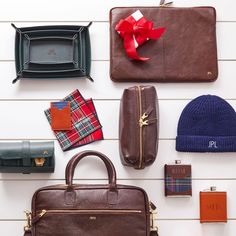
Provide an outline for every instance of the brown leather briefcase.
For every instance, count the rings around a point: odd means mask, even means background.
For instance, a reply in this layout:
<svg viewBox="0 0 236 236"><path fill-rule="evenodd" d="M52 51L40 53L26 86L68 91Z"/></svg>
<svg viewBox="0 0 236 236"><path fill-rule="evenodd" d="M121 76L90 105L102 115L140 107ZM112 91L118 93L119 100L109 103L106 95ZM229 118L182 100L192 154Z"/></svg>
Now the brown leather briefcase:
<svg viewBox="0 0 236 236"><path fill-rule="evenodd" d="M110 77L115 82L206 82L210 82L216 80L218 75L216 33L216 10L212 7L166 7L163 5L160 7L118 7L111 9L110 14ZM154 27L164 27L165 31L162 37L157 40L149 40L144 44L137 48L139 56L151 58L145 61L130 60L127 56L124 47L124 41L115 29L119 21L131 15L138 9L146 19L154 23ZM138 34L136 25L133 26L134 35Z"/></svg>
<svg viewBox="0 0 236 236"><path fill-rule="evenodd" d="M69 162L66 168L66 184L50 186L42 188L36 191L32 200L32 213L27 213L28 224L25 227L25 236L112 236L157 236L157 228L154 227L153 204L149 203L147 194L143 189L134 186L118 185L116 182L116 172L112 163L104 154L94 151L84 151L74 156ZM79 161L88 156L98 156L104 163L108 172L109 184L105 185L81 185L73 184L73 177L75 168Z"/></svg>

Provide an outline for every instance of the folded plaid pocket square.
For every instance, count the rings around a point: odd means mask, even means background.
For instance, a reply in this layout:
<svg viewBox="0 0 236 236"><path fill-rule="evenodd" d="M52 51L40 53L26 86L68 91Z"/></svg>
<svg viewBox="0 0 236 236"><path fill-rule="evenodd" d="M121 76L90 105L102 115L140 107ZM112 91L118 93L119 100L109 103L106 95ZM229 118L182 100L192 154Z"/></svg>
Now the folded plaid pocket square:
<svg viewBox="0 0 236 236"><path fill-rule="evenodd" d="M56 136L63 151L71 150L75 148L98 140L102 140L103 136L102 127L99 121L92 99L86 100L83 98L79 90L76 90L68 96L63 99L63 101L69 101L71 106L72 129L68 131L54 131L55 136ZM51 125L51 118L50 109L45 111L47 119Z"/></svg>

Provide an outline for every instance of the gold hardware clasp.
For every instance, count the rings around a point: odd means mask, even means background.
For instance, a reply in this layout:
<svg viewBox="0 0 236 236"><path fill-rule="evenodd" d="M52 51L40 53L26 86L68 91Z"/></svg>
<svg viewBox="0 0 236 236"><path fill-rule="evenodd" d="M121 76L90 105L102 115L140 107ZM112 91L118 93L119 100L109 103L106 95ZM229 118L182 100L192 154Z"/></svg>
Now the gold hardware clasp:
<svg viewBox="0 0 236 236"><path fill-rule="evenodd" d="M24 230L25 232L30 230L31 228L31 218L32 220L31 212L27 211L24 211L26 215L26 219L27 221L26 225L24 226Z"/></svg>
<svg viewBox="0 0 236 236"><path fill-rule="evenodd" d="M44 158L35 158L34 161L35 161L35 165L39 167L42 167L44 164L46 159Z"/></svg>
<svg viewBox="0 0 236 236"><path fill-rule="evenodd" d="M150 205L150 229L151 231L155 231L158 232L158 228L156 224L157 216L157 211L152 209L151 202Z"/></svg>
<svg viewBox="0 0 236 236"><path fill-rule="evenodd" d="M46 149L43 153L43 155L48 155L48 151Z"/></svg>

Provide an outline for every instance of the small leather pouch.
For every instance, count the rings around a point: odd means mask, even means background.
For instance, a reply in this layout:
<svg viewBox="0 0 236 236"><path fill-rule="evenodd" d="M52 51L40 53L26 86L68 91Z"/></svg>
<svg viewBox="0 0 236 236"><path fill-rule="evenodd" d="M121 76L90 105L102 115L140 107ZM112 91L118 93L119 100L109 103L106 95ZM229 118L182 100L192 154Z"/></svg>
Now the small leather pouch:
<svg viewBox="0 0 236 236"><path fill-rule="evenodd" d="M188 196L192 196L192 186L191 169L191 165L182 165L180 161L176 161L176 165L165 165L165 170L164 168L165 176L165 196L172 197Z"/></svg>
<svg viewBox="0 0 236 236"><path fill-rule="evenodd" d="M70 103L71 102L62 101L64 102L52 102L51 105L50 109L51 117L51 126L52 130L56 131L71 130L72 126L71 118Z"/></svg>
<svg viewBox="0 0 236 236"><path fill-rule="evenodd" d="M124 90L120 105L119 135L120 156L123 164L134 167L136 169L142 169L146 166L151 165L155 161L158 149L159 120L158 103L155 87L151 86L136 86Z"/></svg>
<svg viewBox="0 0 236 236"><path fill-rule="evenodd" d="M21 142L0 142L0 172L7 173L22 173L26 174L33 173L49 173L54 172L55 161L54 160L54 142L36 142L25 141Z"/></svg>
<svg viewBox="0 0 236 236"><path fill-rule="evenodd" d="M227 222L227 193L225 192L221 192L215 191L215 187L211 187L211 191L206 191L200 192L200 222L202 223L221 222Z"/></svg>

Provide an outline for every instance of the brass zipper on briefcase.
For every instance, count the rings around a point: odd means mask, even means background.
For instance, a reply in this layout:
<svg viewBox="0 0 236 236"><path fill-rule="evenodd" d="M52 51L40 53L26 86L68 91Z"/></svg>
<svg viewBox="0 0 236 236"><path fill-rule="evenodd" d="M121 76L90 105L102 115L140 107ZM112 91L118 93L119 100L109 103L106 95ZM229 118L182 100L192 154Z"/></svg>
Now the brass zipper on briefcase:
<svg viewBox="0 0 236 236"><path fill-rule="evenodd" d="M39 220L40 220L47 214L73 214L90 215L88 214L97 215L107 214L114 215L123 215L128 214L126 215L133 214L142 214L143 211L141 210L132 210L116 209L118 210L112 209L99 209L95 210L91 209L54 209L46 210L44 209L40 211L36 216L32 217L32 213L27 211L26 213L27 219L27 225L24 227L25 231L31 229L32 225L36 224ZM90 216L91 221L92 220L96 219L96 216Z"/></svg>
<svg viewBox="0 0 236 236"><path fill-rule="evenodd" d="M91 209L82 209L84 210L78 209L56 209L52 210L42 210L39 214L40 218L41 217L48 213L75 213L88 214L92 213L97 214L108 214L106 213L115 214L127 214L125 213L134 214L140 214L143 212L140 210L120 210L102 209L95 210Z"/></svg>
<svg viewBox="0 0 236 236"><path fill-rule="evenodd" d="M140 214L143 212L140 210L122 210L100 209L96 210L88 209L82 209L84 210L76 209L62 209L46 210L44 209L40 212L31 220L32 224L36 224L42 217L48 214L75 214L88 215L92 215L91 218L92 219L96 219L96 214L97 215L109 214L112 215L125 215L136 214ZM94 214L95 216L93 216Z"/></svg>

